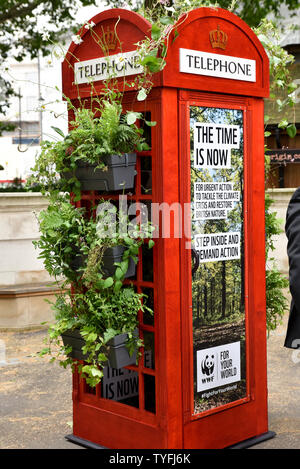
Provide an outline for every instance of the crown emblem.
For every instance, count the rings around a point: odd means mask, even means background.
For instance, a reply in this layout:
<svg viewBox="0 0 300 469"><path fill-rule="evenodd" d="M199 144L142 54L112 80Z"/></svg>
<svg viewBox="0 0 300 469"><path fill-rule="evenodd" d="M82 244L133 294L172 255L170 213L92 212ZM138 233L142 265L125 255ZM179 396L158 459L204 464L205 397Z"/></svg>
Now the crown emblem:
<svg viewBox="0 0 300 469"><path fill-rule="evenodd" d="M115 50L117 46L117 38L114 30L110 30L108 26L105 32L104 30L102 36L103 43L103 47L107 50Z"/></svg>
<svg viewBox="0 0 300 469"><path fill-rule="evenodd" d="M228 39L228 35L225 32L221 31L219 25L218 26L216 30L214 30L210 31L209 35L212 48L218 48L225 49L227 44Z"/></svg>

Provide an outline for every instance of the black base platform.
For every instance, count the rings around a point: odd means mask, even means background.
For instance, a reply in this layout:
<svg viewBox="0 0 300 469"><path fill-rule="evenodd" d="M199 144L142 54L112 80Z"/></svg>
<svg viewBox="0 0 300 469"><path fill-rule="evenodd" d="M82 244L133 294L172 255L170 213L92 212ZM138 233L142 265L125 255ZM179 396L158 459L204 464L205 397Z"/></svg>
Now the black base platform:
<svg viewBox="0 0 300 469"><path fill-rule="evenodd" d="M276 436L276 432L269 431L267 432L262 434L243 441L241 442L226 448L227 449L246 449L267 440L274 438Z"/></svg>
<svg viewBox="0 0 300 469"><path fill-rule="evenodd" d="M267 440L274 438L276 436L276 432L269 431L262 434L251 438L226 448L224 449L246 449ZM108 449L84 439L77 437L71 434L64 437L69 441L76 444L89 449Z"/></svg>
<svg viewBox="0 0 300 469"><path fill-rule="evenodd" d="M79 437L77 437L72 434L68 435L66 435L65 438L69 441L80 446L84 447L88 449L108 449L104 447L103 447L88 440L83 439Z"/></svg>

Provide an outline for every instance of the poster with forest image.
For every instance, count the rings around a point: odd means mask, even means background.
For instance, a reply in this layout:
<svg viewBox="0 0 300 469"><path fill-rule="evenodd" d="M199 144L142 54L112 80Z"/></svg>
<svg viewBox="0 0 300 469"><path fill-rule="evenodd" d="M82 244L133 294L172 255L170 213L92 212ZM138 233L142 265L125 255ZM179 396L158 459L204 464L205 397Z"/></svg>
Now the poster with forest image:
<svg viewBox="0 0 300 469"><path fill-rule="evenodd" d="M244 254L243 197L244 182L243 167L243 111L235 109L190 106L191 188L192 292L193 332L194 384L194 415L238 400L246 396L245 318L244 283Z"/></svg>

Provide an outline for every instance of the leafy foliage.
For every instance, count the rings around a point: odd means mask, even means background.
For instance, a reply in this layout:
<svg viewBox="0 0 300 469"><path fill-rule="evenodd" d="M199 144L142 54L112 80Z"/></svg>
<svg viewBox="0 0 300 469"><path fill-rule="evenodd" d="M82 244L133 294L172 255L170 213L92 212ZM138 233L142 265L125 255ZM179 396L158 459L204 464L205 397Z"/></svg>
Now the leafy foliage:
<svg viewBox="0 0 300 469"><path fill-rule="evenodd" d="M290 71L290 67L293 63L295 59L293 55L289 54L285 49L280 46L280 35L275 25L271 22L265 19L264 19L258 27L253 30L255 32L265 48L269 59L270 69L270 97L275 103L278 110L278 115L281 116L278 127L286 130L288 134L291 138L295 137L297 130L296 132L295 122L289 123L285 117L283 111L288 108L294 108L295 104L295 90L297 89L297 85L292 79ZM265 123L268 123L270 117L265 114ZM265 133L266 137L270 136L270 133Z"/></svg>
<svg viewBox="0 0 300 469"><path fill-rule="evenodd" d="M6 182L0 183L0 192L40 192L40 186L37 184L33 185L29 185L25 184L21 178L15 178L10 182ZM0 171L5 169L4 168L1 164L0 167Z"/></svg>
<svg viewBox="0 0 300 469"><path fill-rule="evenodd" d="M20 62L28 55L31 59L36 58L40 52L45 56L50 54L49 42L56 42L59 38L62 42L66 36L70 31L77 30L78 26L74 20L74 14L83 6L91 5L95 4L95 0L81 0L75 2L71 0L5 0L0 3L0 23L1 27L0 48L1 64L9 57L13 57ZM0 84L1 88L0 109L0 113L3 113L9 105L9 98L14 92L12 85L9 81L1 78ZM46 25L47 31L45 31L45 23Z"/></svg>
<svg viewBox="0 0 300 469"><path fill-rule="evenodd" d="M53 306L56 322L50 327L47 341L49 346L42 351L41 356L52 352L52 344L56 345L56 353L53 357L60 357L61 366L74 365L68 356L70 350L62 345L60 338L61 334L70 329L79 330L85 342L83 353L88 355L84 366L80 366L80 371L91 386L97 385L103 374L102 369L106 362L108 353L107 342L118 334L127 333L129 338L127 345L131 352L143 344L134 332L138 326L138 311L153 312L142 301L145 295L137 292L129 285L124 285L124 280L131 257L136 264L139 248L151 234L153 227L149 224L143 227L135 226L135 237L123 234L117 225L115 232L111 232L112 216L115 216L118 225L121 218L113 205L102 211L95 217L89 217L84 208L77 208L69 203L67 196L61 196L49 204L48 208L40 213L39 217L41 237L34 245L40 250L39 258L43 259L45 267L49 274L55 278L61 289ZM121 262L115 262L115 272L108 277L104 269L103 256L105 249L120 245L125 247ZM66 357L61 361L61 355ZM68 287L71 282L72 290ZM153 240L149 246L153 247Z"/></svg>
<svg viewBox="0 0 300 469"><path fill-rule="evenodd" d="M166 55L173 35L173 42L178 36L178 26L184 23L190 10L201 7L220 7L230 10L245 20L248 25L253 27L254 31L264 46L270 60L271 92L270 97L275 100L280 113L286 106L295 107L295 91L297 87L290 76L289 67L294 60L293 56L280 46L280 34L275 24L264 17L272 11L276 17L280 16L280 8L282 4L266 0L262 2L257 0L251 3L247 0L240 2L233 0L222 0L218 2L211 2L207 0L155 0L148 0L137 3L129 0L128 4L148 19L151 24L151 35L138 43L138 52L140 56L140 62L144 69L143 73L136 77L134 81L146 96L152 88L151 74L162 71L166 64ZM280 128L285 128L289 136L293 138L296 134L295 122L290 123L282 118L279 124ZM285 4L292 10L299 8L300 4L299 0L286 0ZM122 6L125 2L117 0L112 0L113 6ZM281 100L279 96L284 90L286 95Z"/></svg>
<svg viewBox="0 0 300 469"><path fill-rule="evenodd" d="M289 285L288 279L284 277L282 273L278 271L276 265L273 265L271 269L266 269L266 298L267 308L266 312L267 316L267 327L268 335L271 331L276 329L278 325L282 323L282 319L284 315L288 310L288 304L284 291Z"/></svg>
<svg viewBox="0 0 300 469"><path fill-rule="evenodd" d="M162 16L161 11L164 6L166 6L172 14L183 8L186 11L204 6L214 7L214 6L228 9L232 11L242 18L245 22L251 26L257 26L263 18L272 12L276 17L280 17L280 6L285 5L291 10L296 10L299 6L299 0L285 0L281 2L275 2L271 0L242 0L238 1L234 0L219 0L217 1L203 0L121 0L106 0L106 4L111 7L124 7L128 6L132 9L139 11L143 15L147 14L147 12L159 10L156 16L160 16L164 22L168 21L167 10L164 10L164 16Z"/></svg>
<svg viewBox="0 0 300 469"><path fill-rule="evenodd" d="M75 2L71 0L8 0L0 3L0 23L2 33L0 39L0 54L3 62L7 57L13 55L16 60L22 61L27 54L34 59L40 52L45 56L51 53L49 45L66 39L70 31L75 33L78 29L78 25L74 22L74 15L82 7L96 4L95 0L79 0ZM285 4L292 12L300 6L299 0L285 0L281 2L275 2L271 0L242 0L238 2L234 0L221 0L214 2L207 0L137 0L106 0L106 5L112 8L119 7L130 8L149 18L152 23L152 40L160 42L162 51L164 51L163 41L159 40L163 28L167 28L175 22L181 15L192 9L204 6L218 6L233 11L250 25L256 27L267 14L273 12L276 17L280 16L280 7ZM9 81L1 79L2 92L0 102L0 113L4 112L9 105L9 98L14 92L12 85ZM160 58L152 55L157 45L149 48L153 52L146 55L144 63L151 73L155 72L163 66L164 52Z"/></svg>
<svg viewBox="0 0 300 469"><path fill-rule="evenodd" d="M273 202L269 195L266 193L265 206L266 245L266 303L267 325L268 335L271 331L276 329L277 325L281 323L282 318L288 309L288 302L284 293L284 289L288 288L289 284L288 280L277 268L275 259L270 255L275 248L273 238L272 237L281 233L280 222L275 212L270 211L270 208Z"/></svg>
<svg viewBox="0 0 300 469"><path fill-rule="evenodd" d="M28 180L29 184L41 184L43 192L56 194L60 190L72 191L78 195L80 186L75 174L78 161L83 161L102 169L106 167L104 157L113 154L121 155L136 150L144 150L149 149L142 135L143 130L136 125L136 119L143 116L139 113L129 112L122 116L122 105L117 101L111 101L104 99L97 100L98 107L95 111L82 107L76 109L72 106L75 115L74 120L70 123L72 128L68 135L64 136L63 132L57 127L52 128L64 139L54 142L46 141L42 142L40 154L36 160L35 165L32 169L33 173ZM94 117L96 113L101 113L99 117ZM66 173L71 173L71 177L67 177ZM134 121L129 119L134 115Z"/></svg>

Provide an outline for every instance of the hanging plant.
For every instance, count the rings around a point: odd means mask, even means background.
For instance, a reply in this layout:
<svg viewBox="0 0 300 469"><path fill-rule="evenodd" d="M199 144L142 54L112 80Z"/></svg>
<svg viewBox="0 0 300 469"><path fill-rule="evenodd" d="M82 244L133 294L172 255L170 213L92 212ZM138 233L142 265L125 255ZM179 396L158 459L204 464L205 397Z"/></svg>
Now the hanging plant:
<svg viewBox="0 0 300 469"><path fill-rule="evenodd" d="M150 249L155 244L151 238L154 228L149 222L136 224L132 224L126 215L120 212L106 201L101 201L99 207L105 208L98 211L95 218L88 217L84 208L77 208L69 203L67 196L61 196L39 214L39 221L41 236L34 244L40 251L39 258L43 259L45 267L49 274L55 278L61 289L52 308L55 314L55 323L50 327L47 342L48 346L41 351L41 355L52 354L55 349L54 358L58 356L62 366L72 365L74 367L73 359L79 358L71 352L69 337L74 341L74 334L77 341L82 342L80 356L85 362L84 366L78 362L79 370L91 386L97 385L102 376L103 367L110 363L120 363L112 360L113 339L122 334L126 340L126 354L127 362L122 361L122 366L135 362L138 349L143 345L137 333L139 311L153 313L144 303L146 296L136 292L132 286L124 283L130 264L137 264L139 249L145 242ZM105 263L105 254L116 247L121 249L121 256L109 267L114 269L108 273ZM120 225L125 225L130 227L130 234L121 232ZM80 258L80 263L74 266L74 260ZM61 336L66 341L61 344ZM68 288L71 281L72 289ZM60 359L63 354L66 359Z"/></svg>

